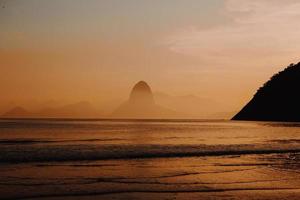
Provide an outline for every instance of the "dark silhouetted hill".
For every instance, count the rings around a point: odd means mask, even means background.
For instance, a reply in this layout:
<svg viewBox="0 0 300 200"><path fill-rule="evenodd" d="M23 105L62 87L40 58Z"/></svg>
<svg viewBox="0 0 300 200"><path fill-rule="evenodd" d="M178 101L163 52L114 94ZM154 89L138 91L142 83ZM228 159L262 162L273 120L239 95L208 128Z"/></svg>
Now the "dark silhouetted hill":
<svg viewBox="0 0 300 200"><path fill-rule="evenodd" d="M154 100L153 94L151 89L147 83L143 81L139 81L133 88L130 94L130 96L128 100L122 104L112 113L112 117L115 118L124 118L147 119L170 118L174 118L178 117L176 112L156 104Z"/></svg>
<svg viewBox="0 0 300 200"><path fill-rule="evenodd" d="M237 115L233 117L233 120L242 120L265 121L277 121L296 122L300 122L300 95L299 91L300 87L300 63L296 64L297 65L292 64L282 71L276 74L257 91L253 98Z"/></svg>

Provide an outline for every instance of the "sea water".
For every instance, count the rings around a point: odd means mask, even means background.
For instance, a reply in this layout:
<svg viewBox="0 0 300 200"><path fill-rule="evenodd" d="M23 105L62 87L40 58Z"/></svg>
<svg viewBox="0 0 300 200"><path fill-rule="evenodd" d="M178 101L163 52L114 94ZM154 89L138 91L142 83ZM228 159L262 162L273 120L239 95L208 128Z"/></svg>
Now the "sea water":
<svg viewBox="0 0 300 200"><path fill-rule="evenodd" d="M300 199L300 123L249 122L238 122L218 120L63 120L27 119L29 120L0 120L0 199Z"/></svg>

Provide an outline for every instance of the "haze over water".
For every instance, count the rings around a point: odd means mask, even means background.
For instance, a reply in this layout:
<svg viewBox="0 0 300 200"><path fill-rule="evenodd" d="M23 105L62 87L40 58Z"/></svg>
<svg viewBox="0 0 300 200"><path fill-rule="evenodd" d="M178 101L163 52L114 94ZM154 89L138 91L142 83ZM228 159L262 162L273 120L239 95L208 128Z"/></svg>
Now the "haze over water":
<svg viewBox="0 0 300 200"><path fill-rule="evenodd" d="M300 78L300 27L300 0L91 0L87 1L77 0L0 0L0 199L50 199L54 200L77 199L138 199L187 200L191 199L284 200L300 200L300 123L250 122L236 122L219 119L282 121L300 121Z"/></svg>
<svg viewBox="0 0 300 200"><path fill-rule="evenodd" d="M0 120L0 163L0 187L1 199L38 199L42 198L51 199L117 199L229 199L251 199L255 196L259 199L297 199L300 194L299 170L300 148L300 124L294 123L240 122L220 121L156 120L9 120Z"/></svg>
<svg viewBox="0 0 300 200"><path fill-rule="evenodd" d="M155 93L163 93L157 101L183 112L188 111L197 118L208 118L212 114L218 118L223 118L222 112L230 112L232 116L252 97L255 92L267 79L287 65L299 61L299 13L300 3L296 0L187 0L166 0L162 1L140 0L91 0L87 2L78 0L53 0L49 1L27 0L0 0L0 90L1 94L0 105L0 113L2 114L15 106L21 106L33 112L46 108L58 107L82 101L88 101L104 114L112 112L122 102L127 99L129 91L137 81L144 80L150 84ZM161 98L167 95L174 97L197 96L189 100L178 98Z"/></svg>

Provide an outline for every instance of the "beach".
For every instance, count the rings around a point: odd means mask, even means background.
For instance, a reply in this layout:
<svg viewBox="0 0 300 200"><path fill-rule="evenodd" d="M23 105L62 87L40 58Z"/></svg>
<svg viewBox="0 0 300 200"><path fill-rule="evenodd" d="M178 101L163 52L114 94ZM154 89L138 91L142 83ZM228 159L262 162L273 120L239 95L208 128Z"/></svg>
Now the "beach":
<svg viewBox="0 0 300 200"><path fill-rule="evenodd" d="M1 199L176 199L300 199L300 123L244 122L235 122L223 120L54 120L36 120L0 120L0 127L0 187Z"/></svg>

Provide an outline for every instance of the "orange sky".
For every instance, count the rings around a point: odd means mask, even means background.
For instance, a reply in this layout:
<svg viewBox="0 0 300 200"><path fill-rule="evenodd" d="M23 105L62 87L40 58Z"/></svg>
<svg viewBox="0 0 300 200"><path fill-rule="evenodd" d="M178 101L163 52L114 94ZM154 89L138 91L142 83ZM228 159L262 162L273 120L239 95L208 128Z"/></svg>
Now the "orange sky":
<svg viewBox="0 0 300 200"><path fill-rule="evenodd" d="M97 1L63 0L44 1L36 0L0 0L0 111L11 102L25 106L32 106L36 102L45 102L51 100L68 103L86 100L101 108L109 106L110 102L126 99L132 86L139 80L146 80L155 91L177 96L190 94L220 102L224 107L219 111L236 111L249 100L256 90L260 86L274 73L291 63L299 61L300 28L300 2L296 0L183 0L152 1L148 0L101 0Z"/></svg>

